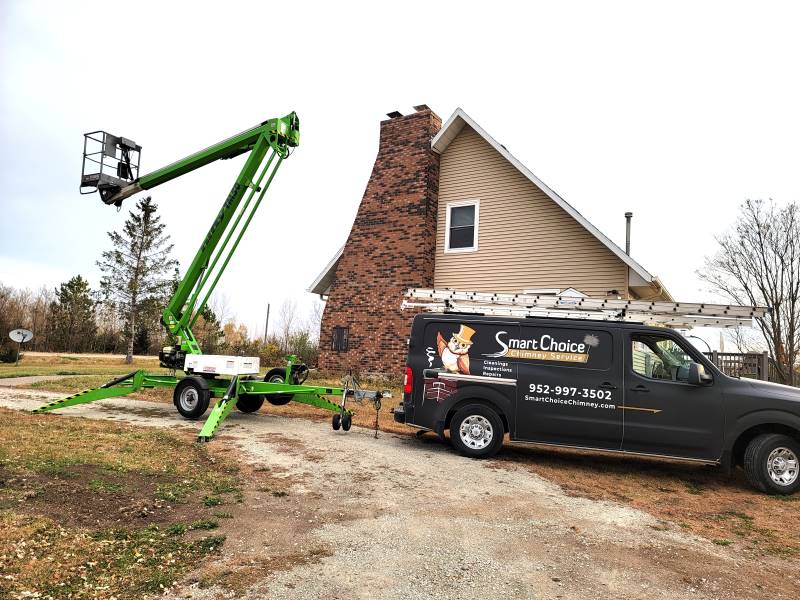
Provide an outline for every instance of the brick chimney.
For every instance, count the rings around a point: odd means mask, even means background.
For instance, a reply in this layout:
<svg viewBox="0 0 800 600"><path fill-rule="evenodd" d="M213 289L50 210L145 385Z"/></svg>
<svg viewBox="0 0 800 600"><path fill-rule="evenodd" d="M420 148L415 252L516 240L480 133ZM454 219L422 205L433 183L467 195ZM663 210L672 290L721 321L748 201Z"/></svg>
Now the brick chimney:
<svg viewBox="0 0 800 600"><path fill-rule="evenodd" d="M320 368L327 370L385 373L399 376L405 362L413 312L400 310L403 293L409 287L433 287L439 172L439 156L431 150L431 140L441 127L441 119L425 105L419 105L413 114L403 116L396 112L389 113L389 119L381 122L379 148L371 175L337 268L322 318L320 337ZM346 330L347 350L334 350L334 328L340 328L338 341Z"/></svg>

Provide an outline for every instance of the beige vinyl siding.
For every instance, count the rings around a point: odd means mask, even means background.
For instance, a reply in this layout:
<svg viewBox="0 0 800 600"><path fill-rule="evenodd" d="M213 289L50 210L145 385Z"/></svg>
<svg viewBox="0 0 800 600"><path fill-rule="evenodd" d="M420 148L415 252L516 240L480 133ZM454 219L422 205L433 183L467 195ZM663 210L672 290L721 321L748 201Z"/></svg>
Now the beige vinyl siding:
<svg viewBox="0 0 800 600"><path fill-rule="evenodd" d="M627 286L627 266L615 255L497 152L469 126L465 126L441 156L435 275L435 286L480 291L518 291L531 288L574 288L590 296L604 297L609 290L615 289L625 295ZM447 203L476 199L480 201L478 251L449 253L444 252Z"/></svg>

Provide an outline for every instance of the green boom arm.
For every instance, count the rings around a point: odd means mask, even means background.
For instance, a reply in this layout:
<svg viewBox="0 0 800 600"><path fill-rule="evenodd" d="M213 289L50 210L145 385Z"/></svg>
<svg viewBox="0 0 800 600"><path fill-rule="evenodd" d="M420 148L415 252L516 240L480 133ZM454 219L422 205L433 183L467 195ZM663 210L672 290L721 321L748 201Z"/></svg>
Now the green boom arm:
<svg viewBox="0 0 800 600"><path fill-rule="evenodd" d="M182 368L182 357L175 354L198 354L202 351L190 329L203 309L282 162L299 143L299 119L293 111L285 117L268 120L259 125L137 179L103 202L113 204L139 192L150 189L193 171L215 161L250 153L223 205L213 222L198 251L162 315L162 321L167 329L176 338L177 344L167 367ZM236 237L231 248L227 247L235 232ZM222 255L225 259L217 266Z"/></svg>

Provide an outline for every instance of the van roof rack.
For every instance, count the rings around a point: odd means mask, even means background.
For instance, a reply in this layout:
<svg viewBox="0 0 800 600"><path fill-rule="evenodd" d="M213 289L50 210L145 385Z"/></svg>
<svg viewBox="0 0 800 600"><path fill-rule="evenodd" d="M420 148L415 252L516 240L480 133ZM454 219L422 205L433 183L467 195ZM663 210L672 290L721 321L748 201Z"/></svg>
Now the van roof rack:
<svg viewBox="0 0 800 600"><path fill-rule="evenodd" d="M699 303L683 303L551 295L542 295L462 291L446 289L410 288L405 293L401 308L448 313L466 313L499 316L555 318L629 322L677 328L689 328L702 326L727 328L753 325L753 318L762 317L770 310L765 307Z"/></svg>

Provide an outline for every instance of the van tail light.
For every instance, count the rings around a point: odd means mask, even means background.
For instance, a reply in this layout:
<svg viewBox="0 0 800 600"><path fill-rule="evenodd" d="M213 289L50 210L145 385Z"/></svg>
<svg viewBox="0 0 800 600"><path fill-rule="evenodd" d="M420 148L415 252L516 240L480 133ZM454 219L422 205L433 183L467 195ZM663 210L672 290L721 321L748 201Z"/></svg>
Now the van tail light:
<svg viewBox="0 0 800 600"><path fill-rule="evenodd" d="M408 394L412 393L413 377L412 369L409 367L405 367L404 386L404 393Z"/></svg>

